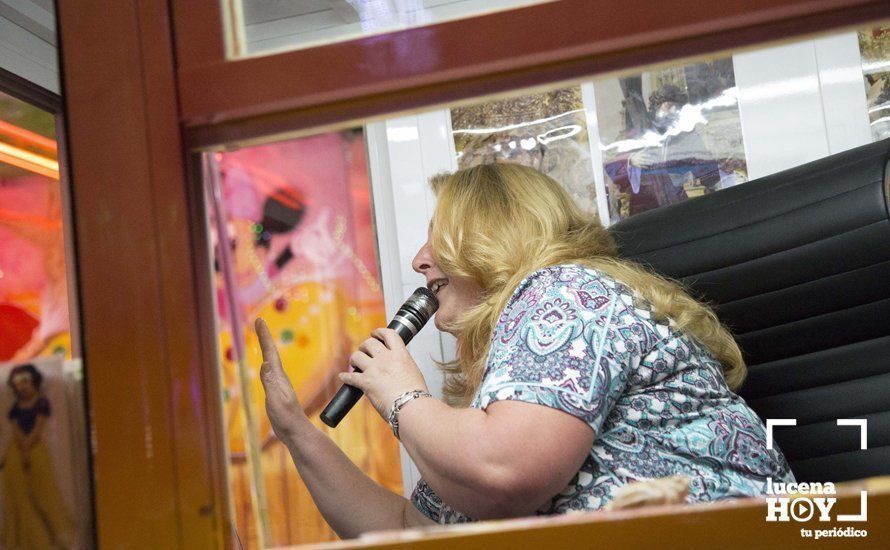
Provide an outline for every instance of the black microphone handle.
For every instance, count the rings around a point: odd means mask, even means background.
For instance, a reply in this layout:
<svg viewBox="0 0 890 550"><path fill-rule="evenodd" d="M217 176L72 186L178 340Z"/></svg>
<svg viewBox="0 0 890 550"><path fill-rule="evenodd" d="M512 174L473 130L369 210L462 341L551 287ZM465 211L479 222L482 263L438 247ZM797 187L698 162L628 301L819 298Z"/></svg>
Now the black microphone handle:
<svg viewBox="0 0 890 550"><path fill-rule="evenodd" d="M334 428L340 423L345 416L363 396L363 391L357 387L344 383L320 415L321 420L330 427ZM389 324L387 328L395 330L400 336L406 345L409 343L413 336L412 331L402 323L394 319Z"/></svg>

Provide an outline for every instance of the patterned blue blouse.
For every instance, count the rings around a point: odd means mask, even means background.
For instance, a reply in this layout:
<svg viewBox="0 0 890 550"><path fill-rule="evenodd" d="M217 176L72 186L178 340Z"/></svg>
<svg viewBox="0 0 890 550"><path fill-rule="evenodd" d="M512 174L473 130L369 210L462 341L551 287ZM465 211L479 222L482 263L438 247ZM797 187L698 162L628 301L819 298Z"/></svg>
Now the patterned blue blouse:
<svg viewBox="0 0 890 550"><path fill-rule="evenodd" d="M471 407L484 409L497 400L515 400L544 405L567 412L589 423L596 435L588 457L567 487L536 513L555 514L571 510L600 509L611 499L615 490L630 482L681 474L691 478L689 503L732 497L765 494L767 476L778 482L795 480L781 451L767 449L764 424L742 399L727 388L720 365L706 349L666 323L653 321L650 307L625 286L604 273L579 266L560 266L542 269L530 275L518 287L504 309L494 332L486 372ZM433 520L443 524L474 520L447 505L421 478L411 496L412 504Z"/></svg>

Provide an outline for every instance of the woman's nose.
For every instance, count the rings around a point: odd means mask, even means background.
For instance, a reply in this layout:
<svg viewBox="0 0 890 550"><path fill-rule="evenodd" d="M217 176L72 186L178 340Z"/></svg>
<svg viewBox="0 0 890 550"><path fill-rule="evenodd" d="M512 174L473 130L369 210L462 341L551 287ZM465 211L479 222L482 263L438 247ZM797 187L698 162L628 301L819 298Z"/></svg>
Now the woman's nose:
<svg viewBox="0 0 890 550"><path fill-rule="evenodd" d="M433 261L431 252L431 248L428 241L423 245L414 258L412 262L412 268L417 272L422 274L433 266Z"/></svg>

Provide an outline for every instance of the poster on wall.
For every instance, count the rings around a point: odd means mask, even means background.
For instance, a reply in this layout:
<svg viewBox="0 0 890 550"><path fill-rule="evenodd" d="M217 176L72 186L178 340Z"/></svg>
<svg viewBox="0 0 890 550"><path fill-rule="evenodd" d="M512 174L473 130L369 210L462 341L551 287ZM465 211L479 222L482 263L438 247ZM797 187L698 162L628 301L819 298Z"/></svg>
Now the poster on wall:
<svg viewBox="0 0 890 550"><path fill-rule="evenodd" d="M890 26L881 26L861 31L858 34L869 121L873 140L876 141L890 137Z"/></svg>
<svg viewBox="0 0 890 550"><path fill-rule="evenodd" d="M246 344L242 352L249 365L259 367L262 361L252 325L255 318L262 317L268 324L300 398L310 412L321 409L339 385L335 374L346 367L346 357L378 326L385 325L382 291L379 283L370 214L370 187L365 167L363 134L348 131L252 147L219 155L220 184L226 217L228 255L215 254L217 302L221 324L220 343L223 359L227 404L238 403L240 390L235 378L238 351L232 325L237 322ZM237 458L243 455L241 437L236 429L239 406L231 407L231 455ZM265 414L258 418L259 435L263 441L274 437ZM258 379L251 386L253 402L262 404L263 392ZM220 240L214 219L212 236L218 253ZM233 289L226 288L225 270L230 270Z"/></svg>
<svg viewBox="0 0 890 550"><path fill-rule="evenodd" d="M276 438L263 408L264 394L258 374L262 359L252 321L262 316L275 339L284 367L310 420L331 437L346 454L378 483L396 493L402 493L399 448L389 429L367 400L361 400L336 431L320 423L319 413L342 384L336 375L348 368L348 357L373 330L386 324L383 296L378 271L364 133L357 129L253 146L217 154L212 161L218 171L219 199L209 198L219 329L220 367L231 495L238 539L245 547L282 546L336 540L336 536L323 519L293 465L287 447ZM249 422L245 404L252 403L255 421ZM218 223L216 212L221 213L225 223Z"/></svg>
<svg viewBox="0 0 890 550"><path fill-rule="evenodd" d="M563 185L583 210L592 213L597 212L596 192L588 138L588 128L580 87L542 92L451 109L452 130L458 164L461 169L485 163L506 162L531 166L550 176Z"/></svg>
<svg viewBox="0 0 890 550"><path fill-rule="evenodd" d="M747 172L732 59L725 58L691 65L676 67L620 78L595 81L597 118L611 222L616 222L636 214L682 201L747 181Z"/></svg>
<svg viewBox="0 0 890 550"><path fill-rule="evenodd" d="M56 356L23 362L0 362L0 374L4 386L0 396L0 410L4 414L0 431L0 519L0 549L46 548L86 548L87 535L77 511L89 508L82 505L83 492L78 482L76 450L73 445L72 428L78 420L72 413L77 408L69 406L62 357Z"/></svg>

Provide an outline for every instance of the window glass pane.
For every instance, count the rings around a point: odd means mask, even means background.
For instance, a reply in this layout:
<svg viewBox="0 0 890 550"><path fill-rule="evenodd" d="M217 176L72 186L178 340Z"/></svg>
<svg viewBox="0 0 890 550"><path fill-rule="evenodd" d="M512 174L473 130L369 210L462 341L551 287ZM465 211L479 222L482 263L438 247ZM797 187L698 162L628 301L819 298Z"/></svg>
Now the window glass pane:
<svg viewBox="0 0 890 550"><path fill-rule="evenodd" d="M85 419L80 361L72 351L69 309L62 188L60 181L54 115L0 92L0 384L0 410L8 428L0 431L0 546L14 548L86 547L89 543L90 514ZM31 444L23 443L36 436Z"/></svg>
<svg viewBox="0 0 890 550"><path fill-rule="evenodd" d="M316 0L309 0L298 2L273 2L265 0L222 0L224 13L236 13L235 31L242 45L235 57L264 54L276 51L300 49L431 24L544 2L552 0Z"/></svg>
<svg viewBox="0 0 890 550"><path fill-rule="evenodd" d="M364 138L361 130L315 136L217 154L210 161L209 194L219 321L219 340L232 499L239 537L245 546L280 546L337 539L320 515L294 467L287 448L274 436L263 407L264 395L258 373L262 360L253 325L254 318L263 317L275 337L284 367L310 420L333 438L348 456L380 483L396 493L402 489L397 442L367 400L363 398L336 430L322 425L318 415L341 385L336 375L348 369L348 357L373 330L386 324L376 256ZM256 418L253 427L247 427L244 396L249 397ZM250 464L251 448L257 453L259 464ZM266 508L268 516L258 516L257 510Z"/></svg>
<svg viewBox="0 0 890 550"><path fill-rule="evenodd" d="M311 196L336 179L322 174L323 167L346 165L361 173L365 183L350 190L352 212L370 213L367 196L368 172L373 180L377 246L383 269L378 273L371 256L356 265L351 288L372 289L365 269L397 304L426 280L412 270L411 261L425 241L436 200L426 181L435 174L490 162L515 162L535 167L559 181L586 211L598 214L605 226L654 209L714 193L868 143L883 136L889 59L885 28L843 32L690 61L680 61L530 90L517 90L493 99L461 102L461 106L400 115L368 124L361 139L358 133L331 134L221 154L216 157L227 215L226 237L243 303L254 303L252 313L241 316L243 325L260 310L286 304L285 315L319 306L324 322L309 316L319 334L334 335L338 331L326 328L343 310L328 317L316 294L308 293L309 303L294 302L309 282L280 273L279 260L290 266L328 265L331 251L339 249L335 238L313 238L318 245L298 254L299 244L289 247L296 259L283 260L284 243L316 227L308 216L319 207ZM235 462L244 448L234 347L229 348L231 326L221 305L222 346L229 399L230 448L240 532L250 535L249 471ZM428 326L410 345L431 392L441 397L442 373L433 362L456 359L455 339ZM313 521L315 541L329 536L306 493L298 493L299 513L271 512L271 541L297 541L295 522ZM348 148L350 157L323 156L300 148L323 139L355 144L365 138L370 152L367 168L363 150ZM398 493L397 460L391 436L380 430L379 445L392 444L390 456L372 464L359 461L359 468L373 476L388 475ZM282 454L278 463L263 456L269 511L276 496L271 479L297 480L297 473ZM280 213L305 207L306 215L292 214L282 230L270 231L262 206L267 196L278 197ZM375 246L369 220L350 226L348 219L344 226L356 230L355 250ZM349 331L337 353L349 354L373 323ZM421 476L408 460L402 466L403 494L410 494ZM278 335L280 343L299 340L300 316L286 320L294 333ZM332 351L324 359L328 373L346 365ZM258 366L258 351L247 335L247 365ZM382 311L368 307L367 314L385 323ZM258 409L261 396L257 382L250 382ZM259 430L261 445L265 419L260 411ZM234 179L245 177L253 183L237 186ZM346 320L350 318L349 302L344 302ZM285 290L292 283L300 290ZM278 296L293 296L279 303Z"/></svg>

